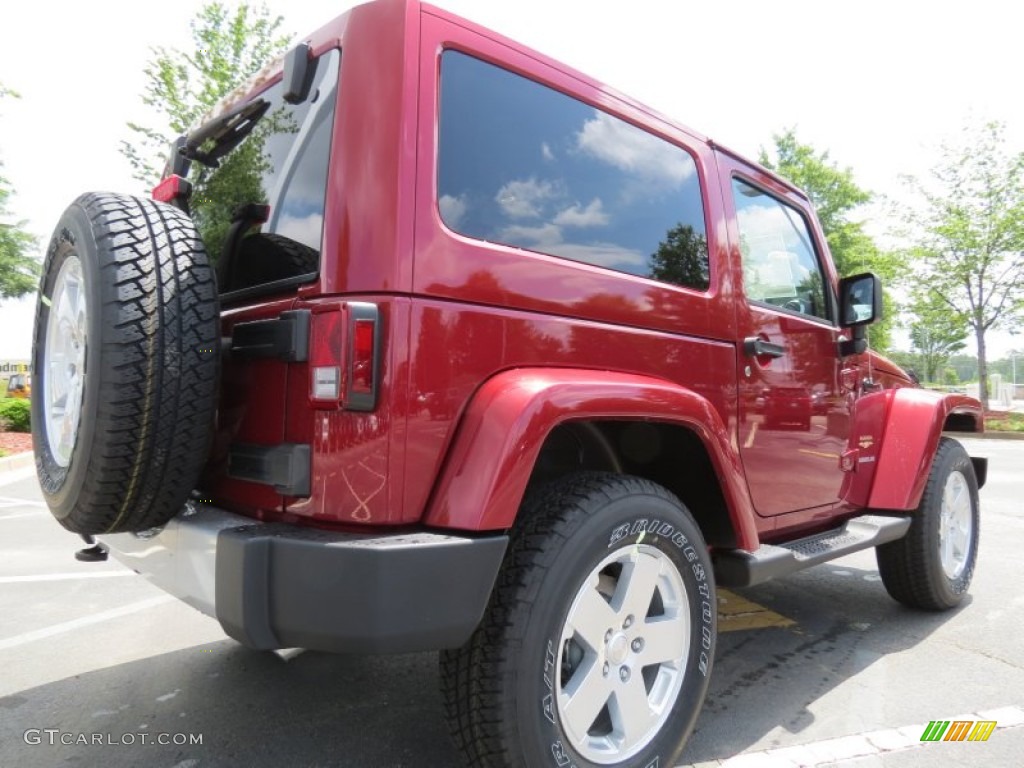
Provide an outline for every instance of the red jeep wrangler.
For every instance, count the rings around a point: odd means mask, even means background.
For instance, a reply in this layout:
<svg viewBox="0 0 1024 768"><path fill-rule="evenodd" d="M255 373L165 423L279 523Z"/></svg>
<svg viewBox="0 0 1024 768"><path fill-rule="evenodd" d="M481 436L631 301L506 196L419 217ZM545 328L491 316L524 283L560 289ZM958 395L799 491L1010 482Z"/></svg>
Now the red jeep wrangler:
<svg viewBox="0 0 1024 768"><path fill-rule="evenodd" d="M982 431L978 401L918 389L903 371L866 348L864 328L880 315L881 287L872 274L838 278L812 207L800 190L757 165L534 51L416 0L380 0L355 8L310 37L175 144L154 201L107 193L84 194L67 209L49 246L36 318L33 410L38 474L49 506L66 529L103 538L97 546L218 621L247 647L378 653L441 650L443 693L454 739L472 766L672 766L693 726L707 688L716 642L716 585L749 585L873 546L885 587L899 602L942 610L959 604L975 570L984 463L942 433Z"/></svg>

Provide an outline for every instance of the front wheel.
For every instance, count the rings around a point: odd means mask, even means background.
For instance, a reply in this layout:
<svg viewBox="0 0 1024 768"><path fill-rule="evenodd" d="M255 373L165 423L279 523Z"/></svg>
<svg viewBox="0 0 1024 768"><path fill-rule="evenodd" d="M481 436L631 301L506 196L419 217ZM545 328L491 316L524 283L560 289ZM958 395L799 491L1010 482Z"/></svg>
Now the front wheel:
<svg viewBox="0 0 1024 768"><path fill-rule="evenodd" d="M921 501L906 536L899 540L879 546L876 551L880 575L887 590L894 599L909 606L926 610L947 610L958 605L968 590L976 564L979 534L979 510L978 487L972 462L961 444L949 438L941 438Z"/></svg>
<svg viewBox="0 0 1024 768"><path fill-rule="evenodd" d="M590 472L554 482L525 505L489 607L479 629L464 648L441 653L442 690L452 735L471 765L510 768L550 766L673 766L699 713L709 681L716 636L715 596L709 556L699 529L686 508L667 490L645 479Z"/></svg>

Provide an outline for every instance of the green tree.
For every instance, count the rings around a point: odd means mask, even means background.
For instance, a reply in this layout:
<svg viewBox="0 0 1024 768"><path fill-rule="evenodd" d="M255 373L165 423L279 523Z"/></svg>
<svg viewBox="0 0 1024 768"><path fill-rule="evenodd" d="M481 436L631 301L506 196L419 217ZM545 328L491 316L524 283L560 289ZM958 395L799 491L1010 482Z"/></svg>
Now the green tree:
<svg viewBox="0 0 1024 768"><path fill-rule="evenodd" d="M153 57L145 67L146 86L141 99L156 114L159 128L128 122L132 137L121 142L120 150L132 166L134 177L149 186L159 179L171 141L198 124L201 118L240 83L256 73L287 47L289 36L279 32L283 20L280 16L272 17L265 5L252 6L244 1L233 10L219 0L204 5L191 22L192 49L186 52L160 47L152 49Z"/></svg>
<svg viewBox="0 0 1024 768"><path fill-rule="evenodd" d="M967 324L962 316L950 312L942 298L933 292L925 290L916 294L910 309L914 319L910 324L910 338L913 350L917 353L925 380L929 382L937 382L942 371L952 355L964 349L968 330Z"/></svg>
<svg viewBox="0 0 1024 768"><path fill-rule="evenodd" d="M13 221L11 212L8 206L14 193L11 183L0 173L0 300L22 296L36 289L39 271L39 264L35 254L37 239L25 229L26 221ZM0 83L0 100L7 98L19 98L19 94ZM0 171L4 167L0 161Z"/></svg>
<svg viewBox="0 0 1024 768"><path fill-rule="evenodd" d="M708 285L709 279L708 250L705 236L696 232L692 226L680 223L668 231L665 241L659 243L658 249L650 258L651 276L658 280L682 286L704 288Z"/></svg>
<svg viewBox="0 0 1024 768"><path fill-rule="evenodd" d="M912 245L909 250L917 282L926 284L952 313L963 319L973 333L977 348L980 398L987 409L989 396L986 345L986 334L993 329L1015 327L1024 317L1024 153L1008 152L1002 124L990 123L977 130L967 130L958 143L946 143L941 150L941 158L926 179L907 178L907 184L915 194L919 204L903 211Z"/></svg>
<svg viewBox="0 0 1024 768"><path fill-rule="evenodd" d="M864 229L863 222L853 218L857 211L872 200L872 194L856 184L851 168L840 168L831 160L827 151L819 152L812 146L799 141L793 128L773 136L772 154L761 148L759 159L761 164L785 177L806 193L814 206L839 276L844 276L866 271L874 272L887 282L895 281L900 273L899 255L882 252ZM888 351L895 314L895 302L887 292L885 296L886 310L884 319L869 328L869 337L872 347L883 352Z"/></svg>

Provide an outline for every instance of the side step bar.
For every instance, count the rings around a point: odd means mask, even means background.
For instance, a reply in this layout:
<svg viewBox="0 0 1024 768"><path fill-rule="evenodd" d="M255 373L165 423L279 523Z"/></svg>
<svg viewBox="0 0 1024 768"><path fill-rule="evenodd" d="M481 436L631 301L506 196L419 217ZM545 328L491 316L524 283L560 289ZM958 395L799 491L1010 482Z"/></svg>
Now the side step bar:
<svg viewBox="0 0 1024 768"><path fill-rule="evenodd" d="M778 545L762 545L752 553L741 550L734 550L712 553L716 580L719 585L736 587L751 586L862 550L902 538L910 527L911 516L888 516L866 515L849 520L838 528L805 538Z"/></svg>

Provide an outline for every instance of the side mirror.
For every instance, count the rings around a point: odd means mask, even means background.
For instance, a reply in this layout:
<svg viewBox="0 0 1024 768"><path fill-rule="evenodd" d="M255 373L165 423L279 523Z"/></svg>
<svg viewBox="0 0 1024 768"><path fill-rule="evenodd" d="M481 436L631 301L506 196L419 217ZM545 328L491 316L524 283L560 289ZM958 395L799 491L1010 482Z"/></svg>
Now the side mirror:
<svg viewBox="0 0 1024 768"><path fill-rule="evenodd" d="M851 329L852 338L848 341L842 342L840 346L840 354L844 356L863 353L867 347L865 332L866 326L882 318L882 287L879 278L871 273L863 273L841 279L839 285L839 306L841 325Z"/></svg>

